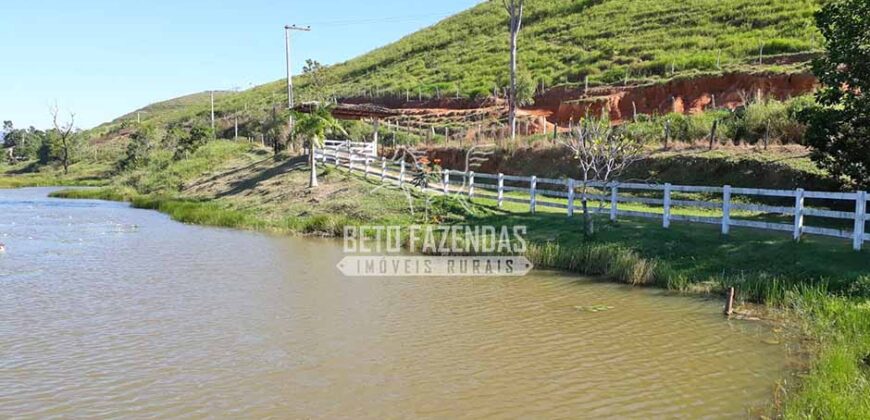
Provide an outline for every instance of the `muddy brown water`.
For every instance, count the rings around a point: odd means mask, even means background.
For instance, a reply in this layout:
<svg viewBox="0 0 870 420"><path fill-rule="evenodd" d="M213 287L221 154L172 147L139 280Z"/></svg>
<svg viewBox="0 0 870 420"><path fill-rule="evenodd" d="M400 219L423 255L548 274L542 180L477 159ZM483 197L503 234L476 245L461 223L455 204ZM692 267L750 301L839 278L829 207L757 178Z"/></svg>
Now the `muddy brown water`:
<svg viewBox="0 0 870 420"><path fill-rule="evenodd" d="M335 242L273 236L179 224L158 213L132 209L117 203L47 199L47 189L0 190L0 239L9 249L0 258L0 417L158 417L301 418L462 417L625 418L629 417L742 418L754 407L769 403L776 380L785 376L786 344L771 344L775 333L762 324L723 320L720 303L609 284L557 273L538 272L521 279L418 279L412 278L344 279L334 267L343 254ZM603 312L580 311L576 306L612 306Z"/></svg>

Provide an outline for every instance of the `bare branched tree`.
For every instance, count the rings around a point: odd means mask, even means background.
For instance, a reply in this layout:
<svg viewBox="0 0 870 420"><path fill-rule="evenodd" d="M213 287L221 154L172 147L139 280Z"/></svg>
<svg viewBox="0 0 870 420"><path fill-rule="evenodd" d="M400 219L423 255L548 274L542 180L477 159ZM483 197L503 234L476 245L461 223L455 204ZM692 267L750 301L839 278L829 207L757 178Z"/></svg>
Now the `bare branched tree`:
<svg viewBox="0 0 870 420"><path fill-rule="evenodd" d="M63 123L59 119L59 107L56 105L50 107L49 111L52 117L53 127L58 140L59 150L59 157L64 169L64 174L68 174L69 168L71 161L71 151L73 144L73 136L75 136L75 113L70 113L69 121Z"/></svg>
<svg viewBox="0 0 870 420"><path fill-rule="evenodd" d="M524 0L502 0L504 6L509 16L510 50L510 86L508 91L509 122L511 139L515 141L517 129L516 119L517 109L517 62L518 36L522 26L523 15L524 11Z"/></svg>
<svg viewBox="0 0 870 420"><path fill-rule="evenodd" d="M581 186L581 199L584 221L585 234L590 235L594 233L594 228L588 205L590 188L594 186L602 186L619 179L624 171L630 166L645 156L645 149L642 142L628 135L622 127L611 127L609 121L604 120L588 121L575 128L575 134L562 143L571 150L578 163L582 175Z"/></svg>

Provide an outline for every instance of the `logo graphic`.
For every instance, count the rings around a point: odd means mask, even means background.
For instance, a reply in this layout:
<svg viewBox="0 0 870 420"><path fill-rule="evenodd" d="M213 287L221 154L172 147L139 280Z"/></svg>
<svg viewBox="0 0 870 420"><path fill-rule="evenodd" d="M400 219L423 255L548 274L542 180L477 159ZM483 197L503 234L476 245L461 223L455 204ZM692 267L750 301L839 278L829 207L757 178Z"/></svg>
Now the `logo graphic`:
<svg viewBox="0 0 870 420"><path fill-rule="evenodd" d="M523 276L533 268L532 263L522 255L527 251L526 226L507 226L413 225L405 228L398 226L347 226L344 231L344 252L349 255L338 264L338 268L344 275L352 277L388 276L431 276L440 277L463 276ZM423 256L412 256L407 253L419 254Z"/></svg>
<svg viewBox="0 0 870 420"><path fill-rule="evenodd" d="M502 226L415 225L411 226L365 226L344 228L345 257L338 265L338 269L347 277L419 276L424 277L481 276L523 276L533 268L533 264L523 255L527 249L525 226ZM465 154L463 171L443 171L437 160L431 160L426 151L407 146L398 148L387 161L391 169L390 178L373 189L371 194L383 189L401 190L406 197L410 214L418 214L418 203L423 202L424 220L429 220L434 196L441 194L461 205L465 211L474 215L475 207L471 202L473 187L471 173L484 165L494 153L494 144L471 147ZM444 183L447 175L449 182Z"/></svg>

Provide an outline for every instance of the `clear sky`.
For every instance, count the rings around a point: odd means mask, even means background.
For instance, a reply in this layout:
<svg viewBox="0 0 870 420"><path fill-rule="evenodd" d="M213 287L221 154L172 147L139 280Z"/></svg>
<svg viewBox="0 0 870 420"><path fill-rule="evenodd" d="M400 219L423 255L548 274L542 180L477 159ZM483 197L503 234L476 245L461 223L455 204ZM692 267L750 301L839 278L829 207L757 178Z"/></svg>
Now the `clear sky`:
<svg viewBox="0 0 870 420"><path fill-rule="evenodd" d="M415 0L286 0L282 1L162 0L3 0L0 14L0 120L12 120L17 127L36 126L43 129L49 125L48 107L55 103L65 112L75 112L78 126L89 128L156 101L212 89L246 88L285 77L283 24L312 25L313 32L296 35L294 39L294 72L299 72L304 58L313 58L325 64L343 61L398 39L403 36L476 4L482 0L440 0L434 3Z"/></svg>

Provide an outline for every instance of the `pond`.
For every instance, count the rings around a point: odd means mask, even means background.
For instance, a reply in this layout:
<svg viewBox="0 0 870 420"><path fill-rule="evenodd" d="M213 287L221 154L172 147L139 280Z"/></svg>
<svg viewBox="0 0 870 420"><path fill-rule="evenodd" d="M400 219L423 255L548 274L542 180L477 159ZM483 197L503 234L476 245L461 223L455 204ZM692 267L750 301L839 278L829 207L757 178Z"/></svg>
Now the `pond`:
<svg viewBox="0 0 870 420"><path fill-rule="evenodd" d="M343 255L339 242L268 235L179 224L156 212L132 209L121 203L49 199L49 189L0 190L0 240L9 248L0 257L0 417L92 416L215 417L549 417L745 417L751 408L769 403L776 381L786 375L787 344L777 344L774 332L764 324L724 320L720 302L671 295L557 273L535 272L523 278L344 278L335 267Z"/></svg>

